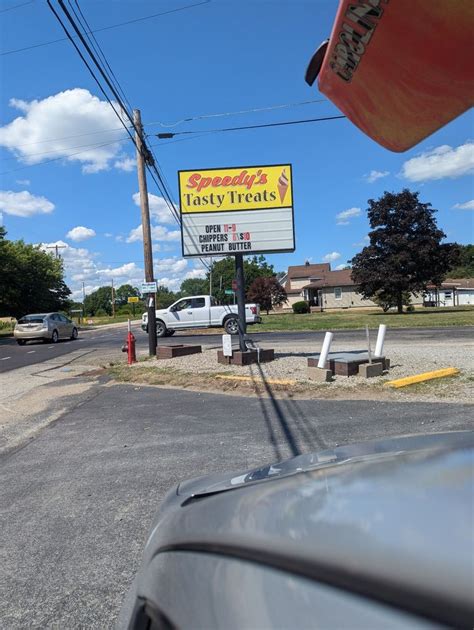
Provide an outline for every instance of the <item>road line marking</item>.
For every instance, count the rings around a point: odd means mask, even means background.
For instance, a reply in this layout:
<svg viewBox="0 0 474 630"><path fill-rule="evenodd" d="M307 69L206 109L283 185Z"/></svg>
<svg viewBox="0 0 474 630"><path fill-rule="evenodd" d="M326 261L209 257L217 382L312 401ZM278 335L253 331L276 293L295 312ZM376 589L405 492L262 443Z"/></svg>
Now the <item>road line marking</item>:
<svg viewBox="0 0 474 630"><path fill-rule="evenodd" d="M48 349L52 349L56 346L49 346Z"/></svg>
<svg viewBox="0 0 474 630"><path fill-rule="evenodd" d="M399 379L385 382L384 385L396 388L400 388L424 381L440 378L457 375L461 372L458 368L452 367L423 373Z"/></svg>
<svg viewBox="0 0 474 630"><path fill-rule="evenodd" d="M29 354L37 352L33 350L31 351L26 352Z"/></svg>
<svg viewBox="0 0 474 630"><path fill-rule="evenodd" d="M0 360L7 360L11 358L12 357L4 357Z"/></svg>

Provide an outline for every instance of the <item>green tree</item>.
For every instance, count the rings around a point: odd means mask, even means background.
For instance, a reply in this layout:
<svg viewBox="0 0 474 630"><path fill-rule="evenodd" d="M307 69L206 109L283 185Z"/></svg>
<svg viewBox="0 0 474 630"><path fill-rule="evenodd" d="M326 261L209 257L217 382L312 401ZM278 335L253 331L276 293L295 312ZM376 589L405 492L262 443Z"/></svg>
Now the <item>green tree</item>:
<svg viewBox="0 0 474 630"><path fill-rule="evenodd" d="M111 286L102 286L85 297L84 304L84 313L91 316L98 315L99 310L101 314L112 315L112 291Z"/></svg>
<svg viewBox="0 0 474 630"><path fill-rule="evenodd" d="M166 308L178 299L178 295L171 291L167 287L163 286L158 286L156 297L156 309Z"/></svg>
<svg viewBox="0 0 474 630"><path fill-rule="evenodd" d="M454 278L469 278L474 277L474 245L469 244L467 245L458 245L459 249L459 259L455 266L449 270L449 277Z"/></svg>
<svg viewBox="0 0 474 630"><path fill-rule="evenodd" d="M260 304L261 308L265 310L268 316L269 311L275 307L283 304L287 299L287 295L285 289L278 281L275 275L271 277L257 277L253 282L249 289L247 296L250 301Z"/></svg>
<svg viewBox="0 0 474 630"><path fill-rule="evenodd" d="M129 284L124 284L119 287L115 292L115 302L118 307L126 305L129 297L140 297L140 293L139 289Z"/></svg>
<svg viewBox="0 0 474 630"><path fill-rule="evenodd" d="M6 229L0 226L0 315L19 317L28 313L67 310L69 303L68 297L71 293L64 281L64 272L63 261L42 250L40 245L26 244L23 240L13 241L6 239Z"/></svg>
<svg viewBox="0 0 474 630"><path fill-rule="evenodd" d="M233 297L225 295L225 289L232 289L232 281L236 278L235 269L235 260L233 256L229 256L212 264L212 292L214 297L221 303L228 303L233 301ZM264 256L260 255L244 259L245 290L246 294L254 281L257 277L269 277L274 276L274 270L272 265L268 264ZM208 272L206 277L208 283L210 274Z"/></svg>
<svg viewBox="0 0 474 630"><path fill-rule="evenodd" d="M383 292L385 298L393 300L399 313L403 312L403 296L404 292L417 293L423 292L429 283L439 284L458 259L459 249L455 244L441 243L445 235L437 226L434 216L436 210L432 208L430 203L419 202L419 193L405 189L397 194L387 192L378 200L369 199L368 217L372 230L369 234L370 244L352 259L352 278L359 287L359 292L366 298L371 299Z"/></svg>
<svg viewBox="0 0 474 630"><path fill-rule="evenodd" d="M382 290L372 297L372 301L382 308L383 312L387 312L393 307L397 307L397 296L390 291L387 292ZM405 291L402 295L402 302L403 306L408 307L411 303L411 297L409 292Z"/></svg>
<svg viewBox="0 0 474 630"><path fill-rule="evenodd" d="M209 280L204 278L190 278L183 281L180 288L180 295L184 296L203 295L201 294L207 295L209 292Z"/></svg>

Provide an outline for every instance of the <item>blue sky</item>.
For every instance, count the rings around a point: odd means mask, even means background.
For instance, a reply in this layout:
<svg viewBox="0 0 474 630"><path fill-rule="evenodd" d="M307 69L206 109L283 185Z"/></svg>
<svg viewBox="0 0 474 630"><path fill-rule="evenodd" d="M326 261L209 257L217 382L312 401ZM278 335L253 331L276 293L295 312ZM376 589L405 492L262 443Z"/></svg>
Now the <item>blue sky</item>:
<svg viewBox="0 0 474 630"><path fill-rule="evenodd" d="M368 229L366 215L367 199L409 186L439 210L437 218L449 241L472 243L474 144L472 112L465 114L404 154L392 153L374 143L346 119L319 123L161 141L153 135L161 131L201 130L336 115L340 112L317 91L304 83L304 70L317 45L329 35L337 7L336 0L251 1L215 0L195 7L97 33L97 37L132 106L141 109L144 127L175 198L177 197L177 170L251 164L292 163L296 222L296 252L269 256L277 271L309 259L314 262L330 261L334 269L349 259L362 248ZM138 283L143 279L142 248L133 144L125 139L119 123L69 41L1 56L0 207L9 238L61 246L69 285L78 299L83 281L88 292L105 283ZM0 5L1 53L63 37L63 32L43 0L1 0ZM183 278L203 274L198 261L182 259L178 229L159 197L151 197L156 279L176 290ZM92 28L99 28L197 3L201 0L114 0L80 1L80 5ZM158 123L173 123L193 116L246 110L321 99L325 101L282 109L203 119L164 128ZM148 192L159 195L151 181Z"/></svg>

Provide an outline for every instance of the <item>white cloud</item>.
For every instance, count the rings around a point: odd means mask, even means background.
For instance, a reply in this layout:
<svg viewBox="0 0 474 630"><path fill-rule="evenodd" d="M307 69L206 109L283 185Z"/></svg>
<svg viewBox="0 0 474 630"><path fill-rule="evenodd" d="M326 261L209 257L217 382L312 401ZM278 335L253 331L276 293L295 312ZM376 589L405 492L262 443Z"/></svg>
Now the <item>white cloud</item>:
<svg viewBox="0 0 474 630"><path fill-rule="evenodd" d="M28 164L36 164L52 158L61 157L70 162L80 162L84 173L96 173L110 168L112 160L123 161L120 157L121 147L120 141L127 137L125 129L120 129L120 123L108 102L102 101L85 89L73 88L42 99L28 102L11 98L9 105L25 114L0 128L0 144L13 152L19 161ZM111 142L106 146L100 146Z"/></svg>
<svg viewBox="0 0 474 630"><path fill-rule="evenodd" d="M343 270L347 268L348 266L348 264L346 263L342 263L344 264L341 264L335 267L335 270Z"/></svg>
<svg viewBox="0 0 474 630"><path fill-rule="evenodd" d="M135 158L124 157L119 159L114 162L114 167L118 169L126 172L130 172L136 169L137 163Z"/></svg>
<svg viewBox="0 0 474 630"><path fill-rule="evenodd" d="M458 203L451 207L453 209L470 210L474 210L474 200L471 200L464 203Z"/></svg>
<svg viewBox="0 0 474 630"><path fill-rule="evenodd" d="M205 278L206 274L206 272L204 268L196 268L194 269L189 271L185 274L184 279L188 279Z"/></svg>
<svg viewBox="0 0 474 630"><path fill-rule="evenodd" d="M350 219L357 217L361 215L361 209L357 207L352 208L348 209L341 212L336 215L337 225L346 225L350 223Z"/></svg>
<svg viewBox="0 0 474 630"><path fill-rule="evenodd" d="M106 238L110 238L114 236L113 235L112 233L107 232L103 234Z"/></svg>
<svg viewBox="0 0 474 630"><path fill-rule="evenodd" d="M157 280L159 286L164 286L173 291L174 291L178 290L181 284L182 280L182 278L163 277Z"/></svg>
<svg viewBox="0 0 474 630"><path fill-rule="evenodd" d="M97 255L84 248L76 248L61 240L53 242L40 244L45 251L51 252L56 245L58 245L60 255L63 260L67 276L77 281L82 281L96 274L97 264L94 259L96 259Z"/></svg>
<svg viewBox="0 0 474 630"><path fill-rule="evenodd" d="M29 186L31 183L31 181L27 179L22 179L24 180L16 180L16 182L18 185L25 186Z"/></svg>
<svg viewBox="0 0 474 630"><path fill-rule="evenodd" d="M153 241L179 241L181 237L181 232L178 230L169 231L166 227L159 225L151 226L151 236ZM131 230L128 237L126 239L126 243L131 243L143 240L142 229L141 223L137 228Z"/></svg>
<svg viewBox="0 0 474 630"><path fill-rule="evenodd" d="M10 191L0 191L0 209L7 214L22 217L30 217L36 214L47 214L52 212L55 208L54 204L44 197L32 195L29 191L16 192Z"/></svg>
<svg viewBox="0 0 474 630"><path fill-rule="evenodd" d="M383 171L371 170L369 174L364 175L365 180L369 183L373 183L374 182L381 178L383 178L389 175L391 173L388 171Z"/></svg>
<svg viewBox="0 0 474 630"><path fill-rule="evenodd" d="M122 279L132 280L136 282L140 282L143 277L143 270L139 267L133 262L129 263L125 263L119 267L111 268L106 268L98 269L96 272L97 275L107 277L107 278Z"/></svg>
<svg viewBox="0 0 474 630"><path fill-rule="evenodd" d="M70 239L77 242L82 241L95 236L96 233L93 229L82 226L77 226L73 228L66 234L66 238Z"/></svg>
<svg viewBox="0 0 474 630"><path fill-rule="evenodd" d="M457 178L465 175L474 173L474 143L470 142L466 142L455 149L448 145L443 145L422 154L405 162L402 167L402 175L409 180L415 182L420 182L445 178Z"/></svg>
<svg viewBox="0 0 474 630"><path fill-rule="evenodd" d="M363 238L360 242L356 242L351 245L354 247L363 247L370 243L370 239L368 235L367 235L363 237Z"/></svg>
<svg viewBox="0 0 474 630"><path fill-rule="evenodd" d="M174 274L178 274L185 270L188 264L187 260L180 258L174 257L169 258L159 259L155 262L154 266L157 273L161 273L170 272Z"/></svg>
<svg viewBox="0 0 474 630"><path fill-rule="evenodd" d="M176 221L175 220L166 202L163 198L153 194L149 193L148 194L150 214L151 218L156 220L157 223L172 224ZM136 206L140 207L140 195L138 191L132 197ZM178 209L174 208L179 215Z"/></svg>
<svg viewBox="0 0 474 630"><path fill-rule="evenodd" d="M341 257L341 254L338 252L334 252L336 251L329 253L324 256L323 259L326 262L333 262L337 260Z"/></svg>
<svg viewBox="0 0 474 630"><path fill-rule="evenodd" d="M59 252L63 260L66 274L66 282L73 292L73 295L82 300L82 281L86 286L87 295L99 287L109 283L113 279L116 287L125 284L137 285L144 279L143 269L133 262L126 263L118 267L113 267L105 265L98 260L98 254L91 252L87 249L74 247L61 240L40 245L45 251L52 252L56 244L60 247Z"/></svg>

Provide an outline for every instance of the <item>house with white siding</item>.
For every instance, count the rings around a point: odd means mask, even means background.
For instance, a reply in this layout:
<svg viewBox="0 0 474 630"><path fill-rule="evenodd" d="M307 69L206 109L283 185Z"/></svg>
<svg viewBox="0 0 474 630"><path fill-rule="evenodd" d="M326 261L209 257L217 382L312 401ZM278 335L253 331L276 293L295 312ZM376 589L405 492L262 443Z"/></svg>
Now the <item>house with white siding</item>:
<svg viewBox="0 0 474 630"><path fill-rule="evenodd" d="M286 291L288 298L283 308L290 309L295 302L303 300L308 302L312 309L338 309L361 308L373 308L378 306L372 300L366 299L357 291L357 286L351 278L351 269L337 270L332 271L329 263L312 264L308 262L303 265L289 266L287 273L279 280ZM423 297L414 295L411 301L412 305L423 305Z"/></svg>
<svg viewBox="0 0 474 630"><path fill-rule="evenodd" d="M428 285L424 301L424 306L443 306L447 307L451 306L474 305L474 278L459 278L461 279L446 278L440 286Z"/></svg>

